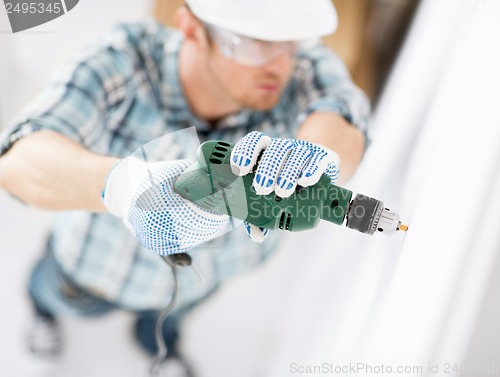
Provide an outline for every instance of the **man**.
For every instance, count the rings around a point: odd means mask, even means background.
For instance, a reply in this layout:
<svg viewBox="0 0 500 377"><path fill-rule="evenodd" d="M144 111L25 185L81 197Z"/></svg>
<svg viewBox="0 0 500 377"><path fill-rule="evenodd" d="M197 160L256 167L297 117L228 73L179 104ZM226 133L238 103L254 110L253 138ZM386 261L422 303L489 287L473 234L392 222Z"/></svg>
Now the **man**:
<svg viewBox="0 0 500 377"><path fill-rule="evenodd" d="M0 187L26 203L60 212L47 244L47 253L33 270L29 291L38 317L29 344L34 353L54 355L62 348L56 319L66 314L99 315L116 308L124 308L139 313L136 335L141 344L152 353L156 350L153 332L156 312L169 304L174 284L172 270L155 254L170 255L188 251L206 278L200 281L190 268L178 270L179 294L176 309L164 324L163 333L171 358L178 357L175 347L178 323L185 313L211 294L228 278L261 262L276 249L281 232L275 232L262 243L250 242L240 229L218 236L227 224L227 217L207 212L181 199L172 189L173 182L191 162L184 160L197 145L181 131L194 125L201 140L223 139L237 144L232 164L237 174L244 175L252 169L264 168L262 181L253 183L260 194L281 190L281 195L290 195L297 184L310 185L308 169L318 178L324 171L334 177L339 168L344 181L354 173L366 146L366 123L369 111L367 99L353 84L339 58L322 45L310 40L334 32L337 22L335 10L329 0L257 0L186 0L187 6L177 10L175 21L178 30L169 30L154 22L120 25L70 65L62 69L38 99L0 139ZM154 164L129 156L145 144L164 135L172 135L167 148L149 147L163 162ZM247 223L246 230L254 240L262 241L267 232ZM256 158L263 149L264 153L257 167Z"/></svg>

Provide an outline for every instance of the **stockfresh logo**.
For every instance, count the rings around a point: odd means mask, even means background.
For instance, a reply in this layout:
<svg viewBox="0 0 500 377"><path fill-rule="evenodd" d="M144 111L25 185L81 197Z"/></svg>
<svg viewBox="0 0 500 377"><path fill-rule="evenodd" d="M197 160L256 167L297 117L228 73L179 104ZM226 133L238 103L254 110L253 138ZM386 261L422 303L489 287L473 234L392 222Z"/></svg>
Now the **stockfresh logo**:
<svg viewBox="0 0 500 377"><path fill-rule="evenodd" d="M19 32L28 29L32 28L51 21L65 14L75 7L78 4L79 0L10 0L4 0L5 7L13 33Z"/></svg>

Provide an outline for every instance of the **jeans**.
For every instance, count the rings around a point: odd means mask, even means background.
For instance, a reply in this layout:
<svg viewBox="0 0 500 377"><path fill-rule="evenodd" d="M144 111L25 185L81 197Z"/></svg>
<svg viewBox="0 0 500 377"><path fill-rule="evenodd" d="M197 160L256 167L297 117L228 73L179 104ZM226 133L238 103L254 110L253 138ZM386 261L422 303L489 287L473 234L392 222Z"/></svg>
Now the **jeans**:
<svg viewBox="0 0 500 377"><path fill-rule="evenodd" d="M74 284L63 274L52 253L48 252L35 266L31 275L28 291L36 311L39 315L50 317L59 317L67 315L77 315L89 317L103 315L117 309L122 309L118 305L95 296ZM145 350L152 354L156 353L157 349L154 332L155 325L156 311L137 312L138 316L135 329L135 335L137 340ZM168 316L163 325L163 335L170 355L175 354L175 346L179 335L178 329L181 318L188 310L187 309Z"/></svg>

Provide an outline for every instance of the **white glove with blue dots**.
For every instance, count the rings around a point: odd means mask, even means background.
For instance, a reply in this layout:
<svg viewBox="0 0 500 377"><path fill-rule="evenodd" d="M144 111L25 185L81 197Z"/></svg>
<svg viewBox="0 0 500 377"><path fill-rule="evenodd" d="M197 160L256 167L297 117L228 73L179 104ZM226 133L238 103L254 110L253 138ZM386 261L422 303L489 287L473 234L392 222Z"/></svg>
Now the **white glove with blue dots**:
<svg viewBox="0 0 500 377"><path fill-rule="evenodd" d="M242 176L254 171L255 175L253 185L258 195L267 195L274 191L277 196L284 198L291 196L298 186L306 187L316 184L323 174L327 174L331 179L333 185L339 176L339 155L325 147L303 140L272 138L256 131L252 131L240 140L233 149L231 156L231 168L234 174ZM250 237L260 243L268 233L266 229L245 223L246 229ZM256 159L262 154L258 163Z"/></svg>
<svg viewBox="0 0 500 377"><path fill-rule="evenodd" d="M148 163L135 157L129 157L118 162L108 175L107 181L102 195L103 201L110 213L123 219L124 224L145 247L161 255L167 255L186 252L196 246L216 237L223 232L229 221L229 217L205 210L197 205L184 199L174 191L173 186L175 181L179 176L192 162L185 160L180 160L165 162Z"/></svg>

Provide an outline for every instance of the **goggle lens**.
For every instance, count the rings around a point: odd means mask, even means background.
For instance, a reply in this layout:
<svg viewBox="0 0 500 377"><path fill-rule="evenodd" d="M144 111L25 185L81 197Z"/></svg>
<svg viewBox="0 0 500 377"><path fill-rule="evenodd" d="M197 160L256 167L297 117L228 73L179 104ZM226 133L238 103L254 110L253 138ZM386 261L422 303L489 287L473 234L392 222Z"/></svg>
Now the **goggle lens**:
<svg viewBox="0 0 500 377"><path fill-rule="evenodd" d="M205 24L210 36L215 42L222 53L226 57L234 60L242 65L255 67L264 65L269 62L284 54L290 59L294 58L297 52L298 46L298 42L268 42L258 40L244 36L207 24Z"/></svg>

